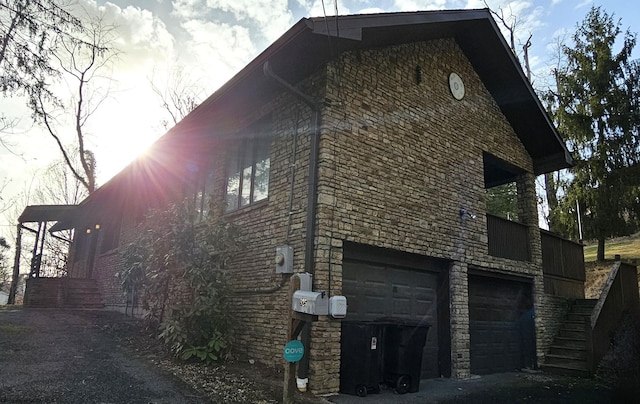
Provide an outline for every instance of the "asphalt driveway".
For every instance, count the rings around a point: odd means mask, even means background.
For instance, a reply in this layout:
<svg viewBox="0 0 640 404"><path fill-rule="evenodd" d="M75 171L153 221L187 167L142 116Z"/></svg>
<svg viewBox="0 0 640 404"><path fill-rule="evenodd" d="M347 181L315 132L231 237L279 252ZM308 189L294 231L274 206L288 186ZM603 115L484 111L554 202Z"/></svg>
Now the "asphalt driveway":
<svg viewBox="0 0 640 404"><path fill-rule="evenodd" d="M257 365L236 363L232 371L225 366L205 367L187 364L164 367L161 353L155 353L152 341L140 338L134 320L114 312L47 309L17 309L0 307L0 403L237 403L276 403L281 392L282 375L272 370L258 371ZM542 404L587 403L637 403L640 392L637 377L606 382L601 379L586 379L537 373L517 372L476 377L464 380L446 379L421 380L419 393L399 395L386 388L378 394L370 394L365 398L343 394L322 398L299 394L296 401L310 403L362 404L369 403L436 403L443 404L466 403L538 403ZM197 391L181 380L187 380Z"/></svg>
<svg viewBox="0 0 640 404"><path fill-rule="evenodd" d="M117 313L44 309L0 309L0 402L21 403L196 403L209 402L172 375L163 373L149 361L131 354L123 347L106 330L112 323L109 316L118 316L118 321L122 322L124 317Z"/></svg>

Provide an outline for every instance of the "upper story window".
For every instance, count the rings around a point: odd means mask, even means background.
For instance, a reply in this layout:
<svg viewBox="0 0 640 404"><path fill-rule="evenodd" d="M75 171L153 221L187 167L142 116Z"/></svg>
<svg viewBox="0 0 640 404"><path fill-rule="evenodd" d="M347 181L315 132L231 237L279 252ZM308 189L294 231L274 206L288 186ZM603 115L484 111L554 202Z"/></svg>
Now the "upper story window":
<svg viewBox="0 0 640 404"><path fill-rule="evenodd" d="M216 178L216 173L213 166L208 164L204 164L188 163L187 168L190 173L190 179L186 184L185 192L187 196L194 205L195 210L198 216L199 221L208 215Z"/></svg>
<svg viewBox="0 0 640 404"><path fill-rule="evenodd" d="M271 138L263 132L249 138L245 139L237 144L231 150L227 158L226 177L226 211L232 211L265 199L268 197L270 165L270 152Z"/></svg>

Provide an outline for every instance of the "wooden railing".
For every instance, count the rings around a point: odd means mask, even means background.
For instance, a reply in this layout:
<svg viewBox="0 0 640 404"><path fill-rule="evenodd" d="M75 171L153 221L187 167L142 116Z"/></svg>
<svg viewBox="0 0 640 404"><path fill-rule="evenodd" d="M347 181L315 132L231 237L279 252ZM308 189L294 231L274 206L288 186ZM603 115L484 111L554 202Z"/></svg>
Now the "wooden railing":
<svg viewBox="0 0 640 404"><path fill-rule="evenodd" d="M544 274L583 281L585 280L584 258L583 245L563 238L547 231L541 229L541 241L543 265Z"/></svg>
<svg viewBox="0 0 640 404"><path fill-rule="evenodd" d="M526 261L530 260L530 245L527 226L523 224L498 217L493 215L487 214L488 248L489 255L504 258L521 261Z"/></svg>
<svg viewBox="0 0 640 404"><path fill-rule="evenodd" d="M563 238L540 228L544 278L559 280L554 286L559 289L567 289L566 285L561 284L566 281L579 284L580 289L585 279L583 245ZM507 220L487 213L487 221L488 253L492 256L527 262L531 259L530 250L530 243L527 226L518 222ZM584 297L583 296L570 296L572 297Z"/></svg>
<svg viewBox="0 0 640 404"><path fill-rule="evenodd" d="M584 298L584 289L585 273L583 245L563 238L547 231L541 229L541 243L544 278L544 292L556 296L561 296L574 299L580 299Z"/></svg>
<svg viewBox="0 0 640 404"><path fill-rule="evenodd" d="M586 321L585 328L587 339L589 369L592 373L610 346L610 335L620 323L625 314L629 313L637 316L639 312L639 299L637 270L636 266L616 261L603 288L599 299L593 311L590 321Z"/></svg>

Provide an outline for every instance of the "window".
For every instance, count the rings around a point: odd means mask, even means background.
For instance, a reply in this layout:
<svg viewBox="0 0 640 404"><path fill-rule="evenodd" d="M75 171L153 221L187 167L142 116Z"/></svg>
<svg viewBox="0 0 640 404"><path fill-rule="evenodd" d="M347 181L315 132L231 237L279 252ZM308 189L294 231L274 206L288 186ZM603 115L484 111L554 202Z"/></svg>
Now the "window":
<svg viewBox="0 0 640 404"><path fill-rule="evenodd" d="M208 215L211 201L211 195L213 191L215 180L215 171L212 165L205 164L201 167L193 163L189 169L192 175L191 180L186 185L186 194L194 204L194 205L200 220Z"/></svg>
<svg viewBox="0 0 640 404"><path fill-rule="evenodd" d="M262 136L245 140L239 143L232 149L227 161L226 194L226 211L232 211L265 199L268 197L269 176L270 166L270 149L271 139L266 136Z"/></svg>
<svg viewBox="0 0 640 404"><path fill-rule="evenodd" d="M100 251L101 253L105 253L118 247L119 243L122 220L121 216L118 215L117 217L113 218L105 223L102 234L102 239Z"/></svg>

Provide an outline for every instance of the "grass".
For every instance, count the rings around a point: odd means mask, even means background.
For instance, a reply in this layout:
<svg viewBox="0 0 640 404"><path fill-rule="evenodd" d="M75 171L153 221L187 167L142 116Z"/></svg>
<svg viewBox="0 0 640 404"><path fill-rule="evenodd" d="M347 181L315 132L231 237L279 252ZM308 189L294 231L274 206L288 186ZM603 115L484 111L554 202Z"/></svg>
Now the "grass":
<svg viewBox="0 0 640 404"><path fill-rule="evenodd" d="M605 242L605 260L613 260L616 254L620 254L622 261L627 261L640 260L640 232L630 236L612 239ZM584 249L585 262L596 262L597 246L597 242L592 244L587 244Z"/></svg>
<svg viewBox="0 0 640 404"><path fill-rule="evenodd" d="M640 232L630 236L617 238L605 241L605 261L601 262L596 262L597 246L597 242L585 245L584 251L586 275L585 288L585 298L598 298L611 269L615 255L619 254L623 262L640 262Z"/></svg>

